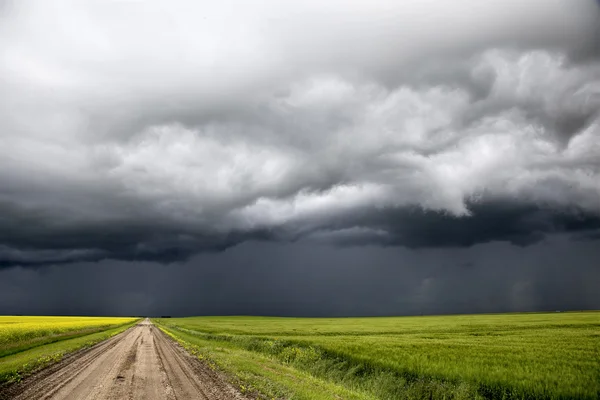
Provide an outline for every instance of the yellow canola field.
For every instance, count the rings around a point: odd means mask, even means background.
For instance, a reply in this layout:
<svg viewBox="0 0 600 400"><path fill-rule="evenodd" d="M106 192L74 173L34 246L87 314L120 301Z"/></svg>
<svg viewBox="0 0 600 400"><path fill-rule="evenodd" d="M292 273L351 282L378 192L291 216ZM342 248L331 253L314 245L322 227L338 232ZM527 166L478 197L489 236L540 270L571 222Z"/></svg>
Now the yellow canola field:
<svg viewBox="0 0 600 400"><path fill-rule="evenodd" d="M132 322L137 318L105 317L59 317L37 316L0 316L0 349L7 346L12 346L27 341L44 337L60 335L82 331L91 331L102 330Z"/></svg>

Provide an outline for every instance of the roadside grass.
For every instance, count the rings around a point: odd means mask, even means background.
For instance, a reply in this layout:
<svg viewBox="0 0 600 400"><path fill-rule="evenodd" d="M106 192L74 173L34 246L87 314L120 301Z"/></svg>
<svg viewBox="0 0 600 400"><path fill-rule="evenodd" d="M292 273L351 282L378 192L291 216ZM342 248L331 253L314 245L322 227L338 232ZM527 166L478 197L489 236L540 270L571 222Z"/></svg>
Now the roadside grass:
<svg viewBox="0 0 600 400"><path fill-rule="evenodd" d="M64 355L88 347L122 332L137 323L139 319L131 318L91 318L68 317L11 317L9 318L36 319L39 324L30 324L32 320L28 320L26 324L21 324L22 334L14 334L17 323L10 323L14 342L10 342L4 339L0 348L0 385L18 382L25 376L36 370L61 360ZM0 317L0 337L2 337L4 327L2 323L5 317ZM40 332L45 332L46 336L40 336ZM84 321L74 322L76 318ZM64 318L70 321L59 321ZM52 323L59 326L51 327ZM81 329L87 325L88 329ZM44 323L43 318L48 318Z"/></svg>
<svg viewBox="0 0 600 400"><path fill-rule="evenodd" d="M159 325L161 330L185 347L188 351L208 364L211 368L223 370L232 377L232 383L245 394L255 395L266 399L313 400L343 399L352 400L376 400L376 397L368 393L357 392L332 382L325 381L308 373L282 363L270 356L242 349L228 341L210 340L178 331L177 332Z"/></svg>
<svg viewBox="0 0 600 400"><path fill-rule="evenodd" d="M510 314L421 317L316 319L243 317L208 317L156 320L160 326L184 341L197 347L199 352L224 365L224 370L238 374L248 369L233 362L225 363L223 353L214 349L228 349L228 353L249 352L246 363L251 363L251 355L263 357L296 371L367 397L360 398L399 399L598 399L600 395L600 312L582 312L578 313ZM313 398L298 393L295 398ZM258 371L265 381L272 379Z"/></svg>
<svg viewBox="0 0 600 400"><path fill-rule="evenodd" d="M49 336L39 337L28 340L21 341L13 344L10 344L0 349L0 359L3 357L22 352L29 349L48 344L64 340L71 339L88 335L98 332L101 332L107 329L105 326L101 328L95 328L76 331L70 331L60 334L54 334Z"/></svg>

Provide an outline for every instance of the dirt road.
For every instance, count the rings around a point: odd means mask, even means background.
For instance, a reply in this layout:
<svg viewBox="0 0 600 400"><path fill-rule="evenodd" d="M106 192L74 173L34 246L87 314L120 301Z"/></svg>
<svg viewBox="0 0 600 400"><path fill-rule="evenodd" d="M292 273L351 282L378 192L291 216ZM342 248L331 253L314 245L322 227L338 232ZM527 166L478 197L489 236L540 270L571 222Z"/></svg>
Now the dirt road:
<svg viewBox="0 0 600 400"><path fill-rule="evenodd" d="M49 399L56 400L113 399L117 400L138 399L149 400L168 399L203 399L207 400L246 399L215 372L189 354L152 324L149 320L145 320L136 326L83 352L70 356L61 362L42 371L11 388L10 397L16 399Z"/></svg>

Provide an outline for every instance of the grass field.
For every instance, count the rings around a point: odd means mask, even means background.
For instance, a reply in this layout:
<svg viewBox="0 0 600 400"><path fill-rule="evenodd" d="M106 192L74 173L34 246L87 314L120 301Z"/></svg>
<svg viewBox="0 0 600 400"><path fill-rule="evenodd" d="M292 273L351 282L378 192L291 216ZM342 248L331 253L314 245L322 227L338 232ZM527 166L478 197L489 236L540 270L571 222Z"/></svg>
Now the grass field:
<svg viewBox="0 0 600 400"><path fill-rule="evenodd" d="M271 398L318 399L474 399L600 399L600 312L579 312L575 313L548 313L381 318L351 318L329 319L240 317L206 317L156 320L158 325L197 354L232 374L245 389L260 392Z"/></svg>
<svg viewBox="0 0 600 400"><path fill-rule="evenodd" d="M49 363L57 361L65 354L96 343L124 330L138 319L132 318L90 317L48 317L26 316L0 316L0 383L18 380L25 374Z"/></svg>

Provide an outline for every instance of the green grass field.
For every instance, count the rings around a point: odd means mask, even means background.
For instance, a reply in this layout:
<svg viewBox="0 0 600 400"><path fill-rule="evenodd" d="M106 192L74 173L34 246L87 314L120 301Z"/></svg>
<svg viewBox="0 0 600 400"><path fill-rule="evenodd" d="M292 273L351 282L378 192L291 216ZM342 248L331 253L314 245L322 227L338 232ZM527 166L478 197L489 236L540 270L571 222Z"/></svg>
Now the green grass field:
<svg viewBox="0 0 600 400"><path fill-rule="evenodd" d="M134 318L81 317L0 316L0 384L19 380L28 373L47 364L60 360L63 355L94 344L126 329L138 320Z"/></svg>
<svg viewBox="0 0 600 400"><path fill-rule="evenodd" d="M205 317L155 320L163 330L179 340L196 354L231 374L243 389L260 393L269 398L326 399L600 399L600 312L578 312L574 313L547 313L378 318L350 318L328 319L240 317Z"/></svg>

